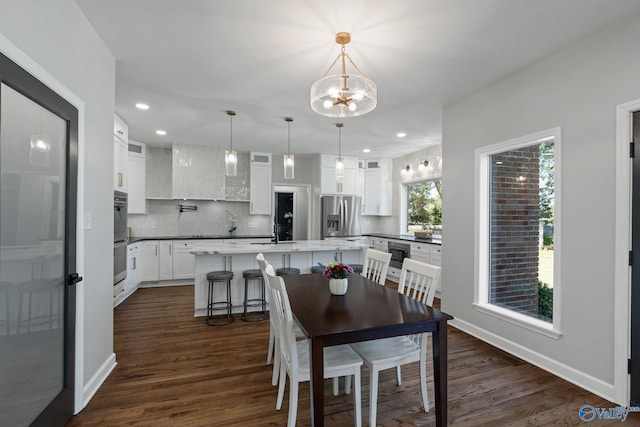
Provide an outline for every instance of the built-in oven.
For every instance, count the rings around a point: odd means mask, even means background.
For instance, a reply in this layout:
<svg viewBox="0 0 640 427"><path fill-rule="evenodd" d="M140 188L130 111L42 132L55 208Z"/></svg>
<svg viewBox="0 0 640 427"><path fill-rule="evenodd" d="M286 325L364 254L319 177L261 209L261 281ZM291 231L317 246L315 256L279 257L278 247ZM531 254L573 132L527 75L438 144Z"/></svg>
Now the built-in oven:
<svg viewBox="0 0 640 427"><path fill-rule="evenodd" d="M114 274L113 283L115 285L126 278L127 270L126 266L127 254L127 212L128 198L126 193L115 191L114 194L114 255L113 262Z"/></svg>
<svg viewBox="0 0 640 427"><path fill-rule="evenodd" d="M394 241L388 241L388 250L391 254L390 266L396 268L402 268L403 260L410 257L410 244L402 243Z"/></svg>

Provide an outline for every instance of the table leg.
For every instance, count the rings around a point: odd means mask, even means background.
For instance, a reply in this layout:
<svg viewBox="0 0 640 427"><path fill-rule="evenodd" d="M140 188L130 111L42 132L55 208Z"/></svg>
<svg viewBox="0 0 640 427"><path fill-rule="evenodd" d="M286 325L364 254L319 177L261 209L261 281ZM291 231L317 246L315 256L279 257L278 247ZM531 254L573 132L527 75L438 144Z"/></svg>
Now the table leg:
<svg viewBox="0 0 640 427"><path fill-rule="evenodd" d="M310 352L309 352L311 371L310 379L311 399L311 408L312 426L317 427L322 427L324 424L324 415L323 411L324 407L324 397L323 382L324 378L323 359L323 348L324 346L322 338L312 338L310 341Z"/></svg>
<svg viewBox="0 0 640 427"><path fill-rule="evenodd" d="M434 368L435 401L436 417L436 426L447 426L447 321L442 321L438 323L437 330L432 333L433 356Z"/></svg>

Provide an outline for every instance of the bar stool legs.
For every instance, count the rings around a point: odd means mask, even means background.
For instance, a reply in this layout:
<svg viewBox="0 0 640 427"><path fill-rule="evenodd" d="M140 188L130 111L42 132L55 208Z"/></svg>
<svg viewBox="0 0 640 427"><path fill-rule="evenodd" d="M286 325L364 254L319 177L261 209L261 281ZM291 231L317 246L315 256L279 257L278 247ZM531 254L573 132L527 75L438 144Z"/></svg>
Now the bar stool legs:
<svg viewBox="0 0 640 427"><path fill-rule="evenodd" d="M257 269L250 270L244 270L243 275L245 281L244 290L244 302L243 304L244 310L240 320L254 322L265 320L269 318L266 306L266 295L264 279L261 270ZM259 292L259 296L255 298L249 298L248 289L248 284L250 280L254 280L258 281ZM261 307L260 311L248 313L248 307Z"/></svg>
<svg viewBox="0 0 640 427"><path fill-rule="evenodd" d="M231 289L231 281L233 277L233 272L229 271L215 271L213 272L207 273L208 289L207 315L204 321L208 326L222 326L231 323L235 320L232 314ZM215 300L214 291L214 286L217 284L226 284L226 300ZM222 311L227 312L224 314L215 314L216 311Z"/></svg>

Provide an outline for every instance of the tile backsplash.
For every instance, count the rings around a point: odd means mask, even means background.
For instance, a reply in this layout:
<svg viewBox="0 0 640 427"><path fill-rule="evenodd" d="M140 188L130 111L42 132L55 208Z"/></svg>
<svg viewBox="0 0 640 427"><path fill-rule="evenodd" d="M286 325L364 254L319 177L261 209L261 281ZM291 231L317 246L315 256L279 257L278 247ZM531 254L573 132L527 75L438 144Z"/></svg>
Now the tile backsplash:
<svg viewBox="0 0 640 427"><path fill-rule="evenodd" d="M243 202L188 200L158 200L150 199L146 200L147 208L147 215L128 215L128 225L131 229L131 236L136 237L208 235L227 235L231 224L228 217L227 210L237 218L236 224L237 228L236 235L268 236L272 234L272 218L268 215L249 215L249 203ZM180 212L178 204L189 206L196 206L198 210Z"/></svg>

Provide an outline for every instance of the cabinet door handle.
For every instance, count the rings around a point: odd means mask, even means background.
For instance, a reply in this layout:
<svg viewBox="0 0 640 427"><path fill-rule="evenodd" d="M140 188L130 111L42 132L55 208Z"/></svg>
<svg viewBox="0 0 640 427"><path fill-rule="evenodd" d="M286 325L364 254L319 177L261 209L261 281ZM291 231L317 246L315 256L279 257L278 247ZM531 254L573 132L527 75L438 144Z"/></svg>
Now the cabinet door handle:
<svg viewBox="0 0 640 427"><path fill-rule="evenodd" d="M135 257L131 260L133 260L133 263L132 270L136 270L137 266L137 258Z"/></svg>
<svg viewBox="0 0 640 427"><path fill-rule="evenodd" d="M158 245L156 245L155 248L155 256L158 256Z"/></svg>
<svg viewBox="0 0 640 427"><path fill-rule="evenodd" d="M123 185L123 174L120 172L118 172L118 187L122 187Z"/></svg>
<svg viewBox="0 0 640 427"><path fill-rule="evenodd" d="M172 245L169 245L169 255L172 255Z"/></svg>
<svg viewBox="0 0 640 427"><path fill-rule="evenodd" d="M233 271L232 258L231 254L229 257L229 271Z"/></svg>

